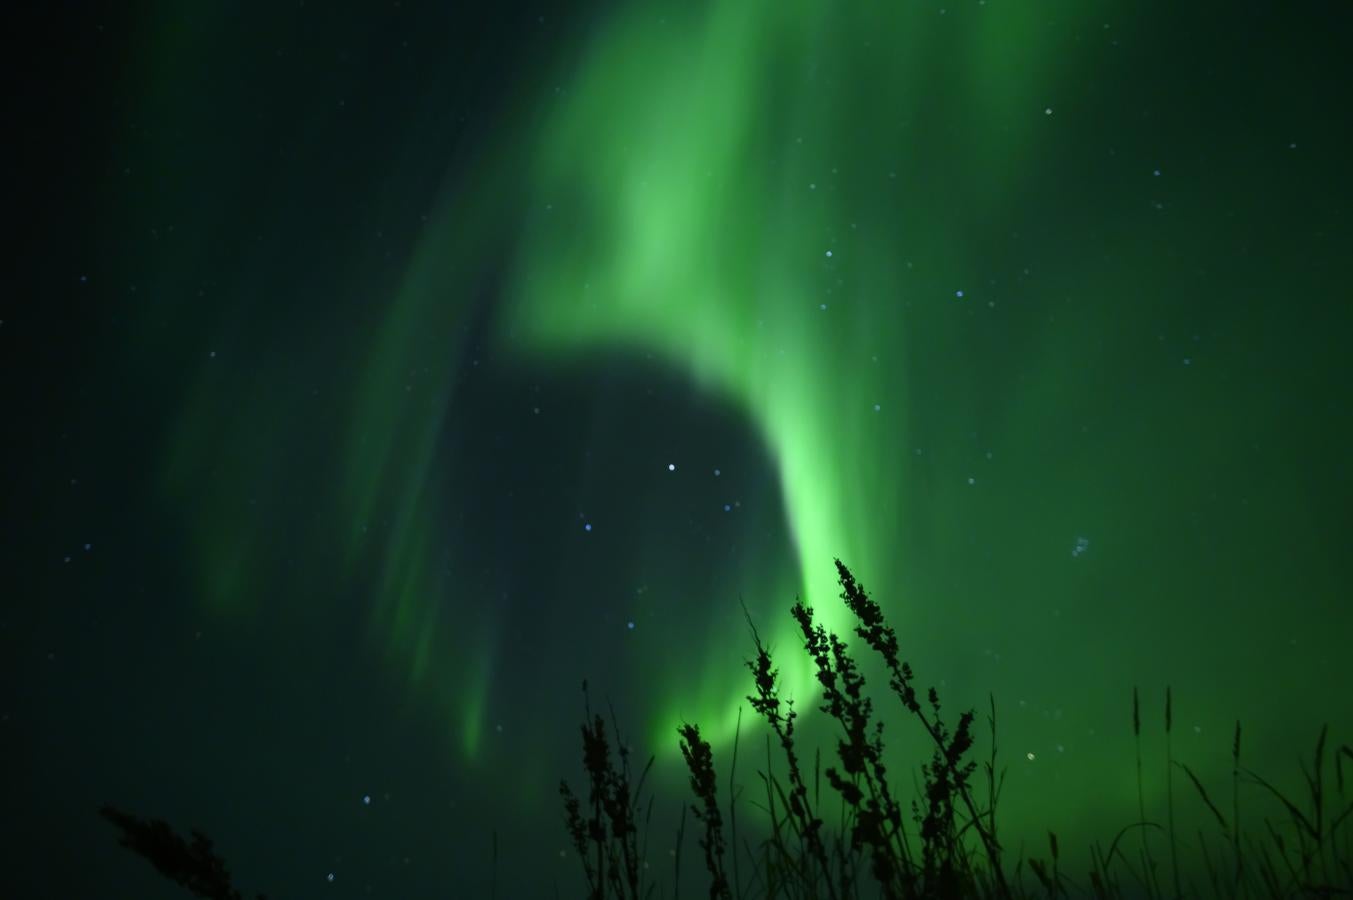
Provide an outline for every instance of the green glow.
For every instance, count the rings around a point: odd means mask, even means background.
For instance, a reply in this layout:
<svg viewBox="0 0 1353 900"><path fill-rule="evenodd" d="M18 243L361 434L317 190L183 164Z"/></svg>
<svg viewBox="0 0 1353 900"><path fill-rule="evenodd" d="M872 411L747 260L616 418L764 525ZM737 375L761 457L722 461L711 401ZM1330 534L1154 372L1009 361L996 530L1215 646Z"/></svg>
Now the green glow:
<svg viewBox="0 0 1353 900"><path fill-rule="evenodd" d="M780 611L799 593L829 630L847 631L831 559L839 555L883 592L897 624L905 628L907 601L893 590L896 563L876 542L897 531L907 501L896 449L907 445L904 408L889 402L886 429L873 407L906 366L907 325L900 300L920 294L898 253L918 252L942 271L967 272L978 261L960 244L937 245L927 234L936 212L924 198L926 170L911 135L925 129L932 84L915 76L935 11L908 4L884 13L806 3L715 4L705 16L662 16L647 8L620 17L598 38L544 133L532 175L533 208L502 332L506 346L526 352L563 356L614 343L654 352L707 390L744 408L778 464L793 547L804 564L796 590L775 595L758 586L753 609ZM986 58L983 49L998 29L1002 47L1018 46L1009 29L1029 34L1029 56L1038 56L1042 20L1005 10L971 26L970 52L984 64L953 102L1004 111L998 120L1011 135L994 154L970 153L981 191L1000 193L1020 171L1021 153L1042 110L1011 103L1034 94L1056 74L1051 65L1023 66L1025 55ZM716 747L727 747L742 683L726 688L733 645L716 640L696 684L716 685L690 713ZM789 651L778 658L784 690L806 708L816 686L803 654ZM871 140L842 112L866 87L885 120L870 125ZM796 648L795 625L781 614L764 627L769 643ZM664 702L690 708L690 683L681 683ZM671 733L669 716L652 738ZM999 82L999 96L988 100L990 82Z"/></svg>
<svg viewBox="0 0 1353 900"><path fill-rule="evenodd" d="M482 674L488 666L481 665L462 696L454 697L453 702L458 702L462 710L462 714L459 719L459 745L466 759L474 759L478 756L484 725L484 678Z"/></svg>
<svg viewBox="0 0 1353 900"><path fill-rule="evenodd" d="M375 332L340 337L340 437L328 460L290 452L301 395L286 394L288 372L335 365L321 350L285 347L227 386L208 364L188 395L222 402L190 404L171 438L163 483L189 519L204 603L221 616L261 615L280 542L299 560L339 558L337 577L361 584L370 641L411 697L444 721L458 766L487 767L507 752L530 753L518 791L528 807L532 784L557 778L550 757L495 737L492 701L516 650L505 627L458 633L461 609L497 596L456 519L446 435L477 426L454 408L472 355L539 373L614 352L647 356L745 418L776 467L790 547L771 570L739 569L699 610L746 603L807 721L816 689L786 608L800 595L829 629L847 632L831 558L841 557L886 609L925 685L939 681L950 711L998 696L1013 784L1014 829L1045 825L1044 798L1057 790L1074 797L1058 811L1088 826L1104 824L1067 786L1091 784L1116 825L1135 804L1123 686L1174 680L1181 709L1194 702L1215 754L1197 772L1225 772L1225 727L1239 714L1261 735L1283 725L1296 670L1235 672L1221 685L1212 667L1233 633L1267 642L1270 620L1314 622L1341 570L1332 561L1306 558L1315 614L1274 609L1272 597L1291 598L1291 573L1257 561L1273 546L1272 521L1302 553L1330 540L1301 504L1308 487L1295 463L1243 455L1287 427L1298 381L1274 383L1235 334L1264 332L1263 312L1210 298L1252 289L1239 275L1196 279L1192 258L1232 261L1236 247L1203 245L1218 196L1244 196L1251 174L1205 188L1164 218L1116 183L1150 171L1153 135L1116 158L1095 141L1096 79L1119 79L1112 48L1134 37L1135 6L991 3L956 6L747 2L648 4L611 13L551 71L524 74L520 95L468 164L457 159L395 294L369 298L382 312ZM635 677L654 704L625 726L670 759L680 722L698 722L722 761L750 682L739 661L751 653L746 631L712 620L699 647L646 644ZM313 524L300 536L245 506L246 497L286 491L288 471L324 465ZM1252 617L1241 632L1215 617L1168 628L1179 609L1204 592L1221 593ZM470 348L468 321L491 294L495 346ZM1208 335L1213 366L1180 370L1178 350L1197 331ZM1059 565L1088 520L1097 568ZM627 574L666 553L656 526L626 523L650 539ZM512 689L522 696L575 697L548 681ZM762 512L735 526L756 535L781 524ZM1253 759L1290 759L1259 738ZM236 288L243 298L266 280L250 271ZM1286 273L1264 289L1295 291ZM1194 701L1184 681L1216 691Z"/></svg>

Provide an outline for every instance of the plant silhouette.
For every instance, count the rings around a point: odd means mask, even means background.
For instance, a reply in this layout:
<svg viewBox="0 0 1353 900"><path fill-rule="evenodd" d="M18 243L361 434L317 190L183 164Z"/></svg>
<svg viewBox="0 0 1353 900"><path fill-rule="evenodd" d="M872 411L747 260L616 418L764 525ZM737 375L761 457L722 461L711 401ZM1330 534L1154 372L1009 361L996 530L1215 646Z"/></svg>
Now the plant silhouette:
<svg viewBox="0 0 1353 900"><path fill-rule="evenodd" d="M814 610L797 600L790 609L823 690L818 708L841 727L834 746L840 765L821 768L821 750L816 752L811 793L794 728L798 713L791 699L781 698L777 668L748 615L755 657L746 661L756 692L746 700L768 726L765 769L756 772L765 788L765 804L753 803L769 816L769 835L755 847L737 838L736 787L730 774L731 847L724 842L713 752L694 723L678 728L679 743L697 802L688 807L706 828L702 841L710 900L741 898L930 900L1096 897L1169 900L1208 895L1220 898L1353 897L1353 800L1345 792L1344 764L1353 762L1353 748L1343 744L1333 753L1334 787L1326 777L1327 727L1320 729L1311 769L1301 764L1309 795L1301 806L1241 763L1241 723L1236 723L1232 751L1230 822L1213 801L1195 771L1173 756L1173 691L1165 691L1166 825L1148 819L1142 784L1140 697L1132 688L1132 723L1138 792L1136 819L1118 831L1106 851L1098 842L1091 844L1086 884L1064 872L1058 836L1048 831L1048 858L1019 856L1011 868L997 833L996 808L1007 770L997 769L995 698L989 695L990 758L981 762L985 798L971 784L978 764L963 759L973 747L974 711L961 712L952 731L943 719L937 689L918 692L912 666L900 658L898 638L878 607L839 559L835 561L844 603L857 620L853 633L882 659L893 698L920 726L933 748L910 806L912 827L908 827L884 762L883 722L873 720L874 702L865 693L865 679L845 640L814 622ZM578 802L563 784L566 823L590 886L589 900L639 897L638 883L598 877L604 860L633 859L632 815L643 781L631 795L626 772L609 766L601 718L583 729L585 765L594 782L594 818L582 820ZM1184 772L1222 832L1212 847L1198 830L1199 878L1185 878L1179 852L1187 847L1175 823L1174 769ZM1287 816L1276 820L1264 816L1260 838L1240 832L1240 784L1253 786ZM842 803L837 834L827 833L820 794L822 773ZM1150 834L1168 840L1168 882L1164 884ZM772 772L772 733L787 761L787 786ZM674 896L680 896L680 852L687 806L677 836ZM1123 838L1137 829L1141 852L1133 860ZM736 773L741 719L732 746L731 772ZM739 853L752 861L747 879L740 876ZM601 811L609 813L614 828L608 837ZM860 876L862 867L874 883L869 893Z"/></svg>
<svg viewBox="0 0 1353 900"><path fill-rule="evenodd" d="M115 825L121 833L118 843L151 863L160 874L205 900L242 900L242 895L233 887L226 862L214 853L212 840L198 830L191 830L191 842L176 833L166 821L158 819L143 819L105 803L99 810L100 815ZM266 900L265 895L259 893L256 900Z"/></svg>
<svg viewBox="0 0 1353 900"><path fill-rule="evenodd" d="M1232 745L1230 816L1214 801L1197 773L1173 755L1173 691L1165 689L1165 824L1150 820L1142 786L1142 712L1138 690L1132 689L1131 737L1136 745L1137 810L1107 846L1091 843L1085 883L1067 875L1057 834L1048 831L1048 857L1025 857L1022 847L1013 867L997 834L996 808L1006 773L997 767L995 698L989 697L990 758L981 762L981 787L972 784L979 765L965 758L974 747L972 710L960 713L952 728L944 721L936 688L921 691L880 608L840 560L835 560L844 602L857 621L853 634L881 658L892 698L927 737L930 751L907 816L884 756L884 728L847 641L814 622L814 610L797 600L790 609L823 691L817 707L840 727L834 743L838 764L823 768L820 749L813 754L812 784L795 726L799 713L780 693L779 672L748 615L754 654L746 663L756 692L746 700L768 726L765 768L756 772L764 790L769 834L756 845L738 834L736 777L741 716L732 746L727 817L720 810L715 755L696 723L683 723L676 734L697 803L683 805L675 842L671 896L681 897L681 853L688 810L704 828L701 839L710 899L858 900L865 896L894 900L1116 898L1171 900L1207 895L1219 898L1353 897L1353 798L1346 792L1344 767L1353 762L1353 748L1344 743L1328 754L1328 728L1321 727L1311 766L1301 765L1308 796L1295 801L1241 763L1241 726L1237 720ZM629 746L611 709L609 722L593 712L584 680L583 762L589 788L582 797L560 781L566 831L584 872L587 900L660 900L669 894L649 873L649 840L654 802L641 800L653 755L635 779ZM150 862L162 876L205 900L244 900L209 838L195 828L184 838L162 819L145 819L106 804L98 812L120 830L119 844ZM1200 828L1196 844L1176 826L1173 770L1185 774L1221 835L1211 843ZM1249 786L1281 814L1276 818L1250 811L1246 819L1264 824L1257 837L1241 831L1241 785ZM821 796L822 775L840 800L839 826L828 829ZM783 781L772 768L772 735L788 762ZM1180 865L1182 850L1192 850L1201 865L1191 874ZM496 896L497 836L494 832L492 896Z"/></svg>

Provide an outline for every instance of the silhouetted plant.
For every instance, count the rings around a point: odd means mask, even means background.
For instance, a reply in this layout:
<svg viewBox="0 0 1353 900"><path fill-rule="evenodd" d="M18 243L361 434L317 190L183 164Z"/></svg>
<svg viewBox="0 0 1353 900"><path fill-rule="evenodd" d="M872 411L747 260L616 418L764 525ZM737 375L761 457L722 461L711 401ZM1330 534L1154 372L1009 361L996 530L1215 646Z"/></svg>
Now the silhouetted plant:
<svg viewBox="0 0 1353 900"><path fill-rule="evenodd" d="M618 769L613 765L603 717L591 713L587 684L583 681L586 714L591 723L585 721L582 728L584 766L589 780L590 818L583 819L580 801L562 779L559 790L564 801L566 828L581 860L590 890L589 897L599 900L607 896L608 885L616 898L636 900L641 897L641 855L638 844L635 814L638 808L638 797L655 757L650 758L632 794L628 749L616 728L617 748L620 764ZM647 816L651 821L652 803L650 798ZM610 715L615 726L614 709Z"/></svg>
<svg viewBox="0 0 1353 900"><path fill-rule="evenodd" d="M106 804L98 810L102 816L114 824L122 832L118 843L150 862L160 874L200 897L210 900L241 900L241 894L233 888L226 864L212 849L213 842L200 831L191 830L191 843L176 833L166 821L143 819ZM263 894L257 894L258 900L267 900Z"/></svg>
<svg viewBox="0 0 1353 900"><path fill-rule="evenodd" d="M794 744L794 722L798 715L791 700L786 702L787 713L781 716L778 692L778 670L773 669L770 657L748 615L748 620L757 652L756 660L745 663L753 674L757 695L747 697L754 710L765 718L778 738L785 753L789 768L790 793L787 798L782 798L790 814L790 823L801 843L801 854L805 852L818 871L828 875L827 881L828 897L836 898L837 893L830 879L826 851L821 841L820 830L824 820L815 815L808 800L807 793ZM818 877L815 873L807 876L811 883L816 883Z"/></svg>
<svg viewBox="0 0 1353 900"><path fill-rule="evenodd" d="M1353 805L1344 794L1343 763L1353 759L1353 748L1343 744L1333 756L1340 809L1331 812L1324 772L1327 728L1317 738L1313 769L1301 768L1310 793L1309 809L1302 809L1264 779L1240 765L1240 722L1236 723L1232 752L1232 815L1229 823L1192 769L1172 756L1173 694L1167 686L1165 704L1167 827L1147 819L1142 778L1140 701L1133 688L1132 727L1137 753L1138 820L1119 830L1106 850L1097 842L1091 844L1088 885L1083 888L1062 872L1058 835L1048 831L1049 858L1026 860L1035 882L1032 894L1022 876L1026 861L1021 855L1007 879L997 834L996 806L1007 772L997 774L995 698L990 694L991 757L983 765L987 783L987 806L979 808L969 782L977 764L963 760L973 746L971 710L961 714L952 734L942 719L939 695L932 686L919 701L910 664L900 658L898 641L879 608L840 560L835 560L844 602L859 621L853 632L883 658L890 688L935 744L916 800L909 804L921 846L915 855L883 762L883 722L871 723L873 703L864 693L865 681L843 640L813 622L813 610L797 600L791 610L823 691L820 708L842 726L835 746L840 765L826 768L827 781L842 801L840 832L829 842L824 836L820 797L821 751L815 755L813 798L811 802L795 741L796 709L779 695L778 671L748 614L755 656L746 662L756 691L747 701L767 722L788 762L787 788L774 776L769 733L766 770L757 773L765 785L769 835L757 848L736 842L736 790L731 790L734 880L728 881L712 750L693 723L678 728L679 742L699 805L690 806L705 826L704 848L712 899L746 896L736 874L740 849L754 861L750 885L767 898L859 898L858 864L863 853L881 897L891 900L970 898L1070 897L1072 887L1097 898L1164 897L1147 830L1161 831L1170 843L1171 895L1185 897L1175 820L1172 771L1181 767L1218 823L1232 857L1228 878L1214 862L1204 834L1199 830L1199 848L1214 897L1353 896ZM561 784L568 824L595 898L603 898L602 860L608 858L602 849L601 812L609 807L595 797L622 795L629 775L610 770L600 718L584 728L584 760L594 784L593 820L583 820L578 800ZM1242 780L1268 792L1291 817L1278 824L1264 818L1267 843L1240 836L1239 787ZM1132 830L1139 830L1140 866L1135 866L1119 845ZM686 809L683 805L678 841L675 887L679 895L680 847ZM1117 873L1121 867L1137 884L1128 891ZM596 866L587 862L587 841L596 845ZM969 829L976 835L980 857L964 838ZM741 718L733 743L733 770L736 766ZM625 897L620 882L611 879L617 897Z"/></svg>
<svg viewBox="0 0 1353 900"><path fill-rule="evenodd" d="M726 874L723 867L724 843L722 835L722 817L717 803L715 774L710 744L700 737L698 726L686 724L680 728L680 748L691 775L691 785L696 797L703 801L703 806L692 805L692 810L698 819L705 824L705 835L700 841L700 846L704 850L706 865L711 875L710 900L728 900L731 896Z"/></svg>

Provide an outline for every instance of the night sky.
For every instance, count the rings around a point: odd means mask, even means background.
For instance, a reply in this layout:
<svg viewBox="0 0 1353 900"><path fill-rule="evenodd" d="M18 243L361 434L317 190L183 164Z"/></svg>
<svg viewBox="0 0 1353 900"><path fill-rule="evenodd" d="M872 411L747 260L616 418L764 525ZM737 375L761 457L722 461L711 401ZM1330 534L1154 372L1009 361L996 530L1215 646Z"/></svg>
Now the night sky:
<svg viewBox="0 0 1353 900"><path fill-rule="evenodd" d="M602 711L609 699L640 760L657 753L651 864L667 874L684 784L675 727L695 721L712 741L724 798L735 722L743 707L738 781L754 796L766 740L746 702L752 646L742 603L775 653L785 692L812 708L814 680L787 609L801 596L832 630L849 633L832 559L839 556L883 607L922 686L937 685L950 716L995 696L1004 764L1003 839L1042 854L1047 828L1060 833L1069 871L1083 876L1089 846L1136 818L1131 689L1142 689L1147 806L1164 808L1163 692L1174 689L1173 751L1217 792L1228 791L1232 727L1243 720L1247 764L1292 787L1324 721L1337 742L1353 739L1353 485L1349 467L1353 250L1348 28L1327 3L741 1L628 3L183 3L167 1L61 7L22 35L9 65L10 286L0 296L5 452L0 737L8 778L0 882L10 897L181 897L96 814L101 802L210 834L243 888L285 898L489 896L492 832L499 833L498 896L581 896L585 884L562 827L558 779L581 788L582 679ZM914 772L926 744L875 679L897 771ZM1207 813L1175 775L1181 823Z"/></svg>

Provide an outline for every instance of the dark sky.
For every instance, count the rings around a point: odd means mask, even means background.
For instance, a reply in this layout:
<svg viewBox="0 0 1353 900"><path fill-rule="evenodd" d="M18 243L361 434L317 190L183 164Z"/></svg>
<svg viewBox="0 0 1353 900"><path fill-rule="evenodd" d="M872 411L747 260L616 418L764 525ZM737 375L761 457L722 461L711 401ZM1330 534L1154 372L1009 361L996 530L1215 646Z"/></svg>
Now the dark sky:
<svg viewBox="0 0 1353 900"><path fill-rule="evenodd" d="M1236 718L1246 723L1248 762L1288 786L1323 721L1346 743L1353 723L1350 389L1349 28L1325 3L871 3L748 2L553 4L310 3L60 5L15 39L8 95L11 277L0 299L0 398L6 423L0 729L15 836L0 843L0 893L17 897L178 897L95 813L103 802L209 833L244 887L278 898L488 896L491 834L499 834L498 896L580 896L584 880L565 843L556 783L580 784L581 680L614 708L638 755L658 754L652 864L666 873L682 787L675 726L697 721L713 742L722 787L751 648L740 600L777 653L786 692L810 708L813 682L786 610L800 596L845 635L832 558L841 558L883 606L923 684L939 686L948 710L998 703L1010 845L1057 829L1079 874L1088 848L1136 815L1130 691L1143 689L1148 805L1164 803L1162 695L1175 692L1174 752L1220 791ZM912 772L924 747L907 720L889 718L896 768ZM743 754L765 740L744 703Z"/></svg>

